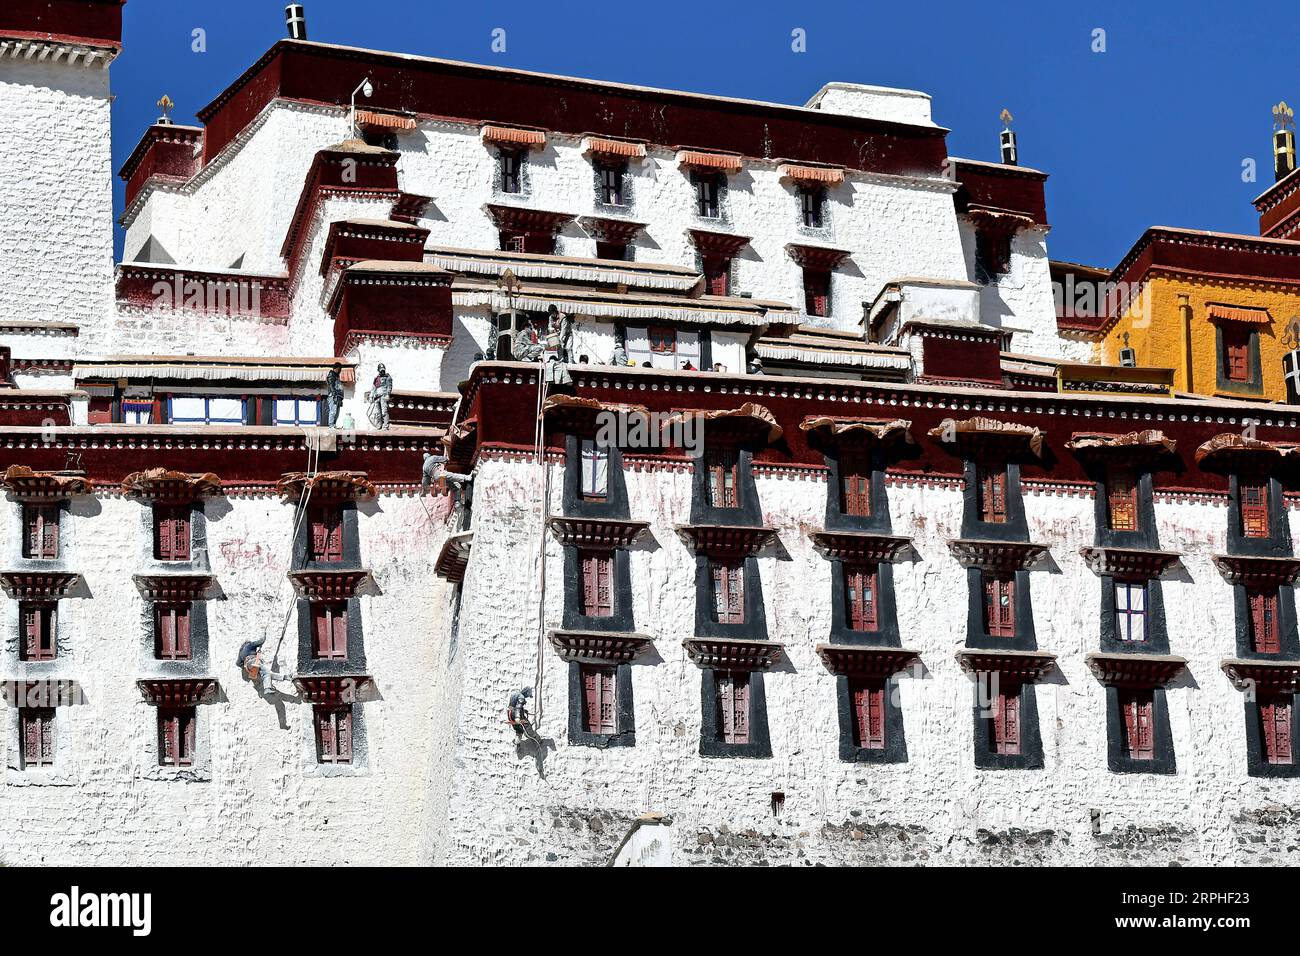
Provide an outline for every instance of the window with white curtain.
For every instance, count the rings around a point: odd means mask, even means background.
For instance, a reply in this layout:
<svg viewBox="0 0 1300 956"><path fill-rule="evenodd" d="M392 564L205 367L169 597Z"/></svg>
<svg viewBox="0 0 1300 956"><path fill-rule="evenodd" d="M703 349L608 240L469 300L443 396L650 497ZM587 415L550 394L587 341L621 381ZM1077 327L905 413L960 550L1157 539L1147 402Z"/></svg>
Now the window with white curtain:
<svg viewBox="0 0 1300 956"><path fill-rule="evenodd" d="M607 494L608 470L608 450L600 446L593 440L583 439L581 443L581 473L580 492L583 498L604 499Z"/></svg>
<svg viewBox="0 0 1300 956"><path fill-rule="evenodd" d="M314 398L276 398L274 404L274 424L288 426L314 426L319 424L319 400Z"/></svg>
<svg viewBox="0 0 1300 956"><path fill-rule="evenodd" d="M700 370L700 337L697 331L684 331L665 326L652 327L627 327L625 336L626 350L630 361L639 368L648 363L650 367L671 370L679 370L688 367L695 370Z"/></svg>
<svg viewBox="0 0 1300 956"><path fill-rule="evenodd" d="M170 420L176 424L243 424L245 420L245 399L240 397L186 396L173 396L170 400Z"/></svg>

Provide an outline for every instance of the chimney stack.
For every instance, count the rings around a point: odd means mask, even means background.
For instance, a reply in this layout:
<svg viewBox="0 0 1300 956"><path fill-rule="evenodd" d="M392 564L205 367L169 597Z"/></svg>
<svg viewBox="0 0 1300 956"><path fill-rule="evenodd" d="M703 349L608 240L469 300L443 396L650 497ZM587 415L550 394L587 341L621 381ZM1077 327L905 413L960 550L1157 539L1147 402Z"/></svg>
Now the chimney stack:
<svg viewBox="0 0 1300 956"><path fill-rule="evenodd" d="M1280 181L1296 169L1297 160L1294 127L1294 110L1283 101L1273 107L1274 127L1273 143L1275 180Z"/></svg>
<svg viewBox="0 0 1300 956"><path fill-rule="evenodd" d="M1005 126L1000 136L1001 162L1006 165L1018 165L1018 155L1016 134L1010 129L1013 117L1007 109L1003 109L999 117Z"/></svg>
<svg viewBox="0 0 1300 956"><path fill-rule="evenodd" d="M308 40L304 8L302 4L294 2L287 5L285 9L285 17L289 38L301 40Z"/></svg>

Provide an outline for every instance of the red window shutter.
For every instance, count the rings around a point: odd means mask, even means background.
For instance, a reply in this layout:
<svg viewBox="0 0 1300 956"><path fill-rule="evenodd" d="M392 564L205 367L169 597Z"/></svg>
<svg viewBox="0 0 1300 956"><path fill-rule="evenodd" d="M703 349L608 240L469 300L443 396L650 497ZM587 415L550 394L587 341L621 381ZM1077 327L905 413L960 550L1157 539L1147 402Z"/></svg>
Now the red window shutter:
<svg viewBox="0 0 1300 956"><path fill-rule="evenodd" d="M21 719L23 730L23 748L24 766L39 766L41 761L42 747L42 728L38 710L24 708L21 712Z"/></svg>
<svg viewBox="0 0 1300 956"><path fill-rule="evenodd" d="M1142 760L1151 760L1154 756L1153 711L1153 692L1149 690L1137 690L1126 692L1121 692L1120 701L1121 710L1123 715L1127 754L1131 759Z"/></svg>
<svg viewBox="0 0 1300 956"><path fill-rule="evenodd" d="M1109 476L1107 492L1110 527L1114 530L1132 531L1137 529L1137 486L1133 472L1129 469L1117 469Z"/></svg>
<svg viewBox="0 0 1300 956"><path fill-rule="evenodd" d="M179 718L172 712L160 710L158 716L161 758L161 764L171 766L177 763L180 748L179 733Z"/></svg>
<svg viewBox="0 0 1300 956"><path fill-rule="evenodd" d="M983 580L985 593L984 598L986 631L990 636L1015 637L1015 612L1014 577L990 574L985 574Z"/></svg>
<svg viewBox="0 0 1300 956"><path fill-rule="evenodd" d="M615 696L616 668L591 665L581 665L581 674L583 682L584 704L583 727L589 733L610 734L616 733L616 717Z"/></svg>
<svg viewBox="0 0 1300 956"><path fill-rule="evenodd" d="M319 602L312 605L312 618L314 653L317 659L343 660L347 659L347 608L344 602Z"/></svg>
<svg viewBox="0 0 1300 956"><path fill-rule="evenodd" d="M41 617L38 605L30 603L21 604L23 624L23 632L25 648L25 657L29 660L40 660L41 640Z"/></svg>
<svg viewBox="0 0 1300 956"><path fill-rule="evenodd" d="M849 454L841 457L840 462L842 491L843 495L842 504L843 512L850 515L867 516L871 515L870 486L870 468L861 454Z"/></svg>
<svg viewBox="0 0 1300 956"><path fill-rule="evenodd" d="M318 745L318 758L320 762L334 762L337 756L337 744L335 712L330 708L317 706L315 710L315 718L317 727Z"/></svg>
<svg viewBox="0 0 1300 956"><path fill-rule="evenodd" d="M1277 616L1277 593L1250 591L1249 596L1251 619L1251 632L1254 650L1259 653L1278 653L1280 649Z"/></svg>
<svg viewBox="0 0 1300 956"><path fill-rule="evenodd" d="M174 659L177 651L177 620L174 606L159 604L156 608L156 623L158 630L158 656L163 659Z"/></svg>
<svg viewBox="0 0 1300 956"><path fill-rule="evenodd" d="M612 573L613 557L611 553L595 552L582 552L580 556L583 576L583 598L582 613L587 616L607 617L613 615L612 584Z"/></svg>
<svg viewBox="0 0 1300 956"><path fill-rule="evenodd" d="M825 270L810 268L803 268L803 276L805 299L805 310L807 315L824 317L829 315L829 304L830 274Z"/></svg>
<svg viewBox="0 0 1300 956"><path fill-rule="evenodd" d="M885 745L885 704L884 700L885 686L883 681L856 681L851 684L852 699L855 723L856 745L861 748L870 749L883 749Z"/></svg>
<svg viewBox="0 0 1300 956"><path fill-rule="evenodd" d="M1269 537L1268 488L1266 484L1254 482L1249 483L1241 482L1239 486L1240 505L1243 535L1247 537Z"/></svg>
<svg viewBox="0 0 1300 956"><path fill-rule="evenodd" d="M58 557L59 534L59 512L57 507L47 507L42 509L42 537L41 558L53 559Z"/></svg>
<svg viewBox="0 0 1300 956"><path fill-rule="evenodd" d="M1225 378L1233 382L1245 382L1249 381L1250 330L1228 325L1223 325L1220 332L1224 353L1222 365Z"/></svg>
<svg viewBox="0 0 1300 956"><path fill-rule="evenodd" d="M191 608L189 604L183 604L176 607L176 655L178 659L189 659L191 655L190 625L191 621Z"/></svg>
<svg viewBox="0 0 1300 956"><path fill-rule="evenodd" d="M997 754L1015 755L1021 753L1020 720L1020 695L1018 687L1000 689L993 710L993 751Z"/></svg>
<svg viewBox="0 0 1300 956"><path fill-rule="evenodd" d="M347 658L347 636L348 618L345 604L340 604L334 610L332 616L332 646L334 658L342 660Z"/></svg>
<svg viewBox="0 0 1300 956"><path fill-rule="evenodd" d="M735 448L713 446L706 451L710 500L712 506L718 508L734 508L740 506L738 475L738 454Z"/></svg>
<svg viewBox="0 0 1300 956"><path fill-rule="evenodd" d="M174 508L154 505L155 540L155 555L160 560L182 561L190 559L190 519L188 507L183 506Z"/></svg>
<svg viewBox="0 0 1300 956"><path fill-rule="evenodd" d="M318 659L327 659L331 656L332 646L332 628L327 605L315 605L313 609L313 628L315 655Z"/></svg>
<svg viewBox="0 0 1300 956"><path fill-rule="evenodd" d="M978 471L979 481L979 500L981 521L1001 523L1006 522L1006 501L1005 492L1006 474L1005 469L980 467Z"/></svg>
<svg viewBox="0 0 1300 956"><path fill-rule="evenodd" d="M352 715L350 706L337 710L337 729L336 733L338 762L350 763L353 755Z"/></svg>
<svg viewBox="0 0 1300 956"><path fill-rule="evenodd" d="M329 506L314 509L311 519L310 552L309 559L316 562L337 562L343 560L343 535L342 508L335 506Z"/></svg>
<svg viewBox="0 0 1300 956"><path fill-rule="evenodd" d="M877 598L877 588L878 580L877 567L873 565L844 565L845 591L850 629L857 631L873 631L878 629Z"/></svg>
<svg viewBox="0 0 1300 956"><path fill-rule="evenodd" d="M1261 701L1259 705L1263 748L1266 761L1271 764L1289 764L1293 763L1292 748L1292 714L1290 698L1276 698L1271 700Z"/></svg>
<svg viewBox="0 0 1300 956"><path fill-rule="evenodd" d="M717 296L726 296L730 294L730 259L716 256L708 256L703 258L703 270L705 278L707 294Z"/></svg>
<svg viewBox="0 0 1300 956"><path fill-rule="evenodd" d="M24 507L24 516L26 540L26 557L38 557L42 544L42 532L40 520L40 512L38 508L29 505Z"/></svg>
<svg viewBox="0 0 1300 956"><path fill-rule="evenodd" d="M195 751L196 713L192 708L181 714L179 718L182 728L180 739L182 746L179 762L184 765L192 765Z"/></svg>
<svg viewBox="0 0 1300 956"><path fill-rule="evenodd" d="M59 510L57 506L26 504L23 508L24 532L24 556L35 559L53 559L58 557L59 532Z"/></svg>
<svg viewBox="0 0 1300 956"><path fill-rule="evenodd" d="M733 738L731 742L739 744L746 744L750 742L750 677L748 673L731 675L733 690L732 695L734 711L733 728Z"/></svg>
<svg viewBox="0 0 1300 956"><path fill-rule="evenodd" d="M719 562L712 563L711 572L713 581L715 617L719 623L744 623L743 562Z"/></svg>

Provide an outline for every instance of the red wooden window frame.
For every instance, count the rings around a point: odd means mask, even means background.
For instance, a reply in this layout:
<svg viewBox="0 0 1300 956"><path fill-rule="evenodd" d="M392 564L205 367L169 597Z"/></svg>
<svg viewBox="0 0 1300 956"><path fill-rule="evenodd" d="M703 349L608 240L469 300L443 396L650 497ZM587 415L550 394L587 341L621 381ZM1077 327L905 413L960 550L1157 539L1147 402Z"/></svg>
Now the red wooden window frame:
<svg viewBox="0 0 1300 956"><path fill-rule="evenodd" d="M192 766L194 762L197 712L195 707L159 708L157 714L158 740L158 757L160 766Z"/></svg>
<svg viewBox="0 0 1300 956"><path fill-rule="evenodd" d="M499 230L499 248L503 251L508 251L521 253L527 251L527 238L525 233L507 230Z"/></svg>
<svg viewBox="0 0 1300 956"><path fill-rule="evenodd" d="M1246 537L1266 537L1270 536L1268 480L1256 478L1240 478L1238 484L1242 533Z"/></svg>
<svg viewBox="0 0 1300 956"><path fill-rule="evenodd" d="M1015 637L1015 573L1002 574L986 572L982 575L983 593L984 621L987 635L999 637Z"/></svg>
<svg viewBox="0 0 1300 956"><path fill-rule="evenodd" d="M312 507L309 518L308 560L313 562L328 563L335 563L343 561L343 510L341 505L320 505Z"/></svg>
<svg viewBox="0 0 1300 956"><path fill-rule="evenodd" d="M830 315L830 297L831 275L828 270L809 267L804 267L802 271L806 314L812 316L825 317Z"/></svg>
<svg viewBox="0 0 1300 956"><path fill-rule="evenodd" d="M1293 751L1293 728L1292 697L1288 695L1278 695L1260 699L1257 706L1260 724L1262 757L1266 763L1277 765L1289 765L1294 762Z"/></svg>
<svg viewBox="0 0 1300 956"><path fill-rule="evenodd" d="M351 764L353 757L353 718L351 705L314 705L313 712L318 762L324 764Z"/></svg>
<svg viewBox="0 0 1300 956"><path fill-rule="evenodd" d="M878 629L878 566L874 564L858 564L844 563L842 567L847 624L850 629L856 631L874 631Z"/></svg>
<svg viewBox="0 0 1300 956"><path fill-rule="evenodd" d="M802 225L806 228L822 228L824 223L824 209L826 193L824 188L815 186L800 187L800 205Z"/></svg>
<svg viewBox="0 0 1300 956"><path fill-rule="evenodd" d="M596 734L617 734L617 667L581 663L579 667L583 695L582 706L582 727L585 732Z"/></svg>
<svg viewBox="0 0 1300 956"><path fill-rule="evenodd" d="M853 719L853 742L857 748L877 750L884 749L886 745L886 683L883 678L871 679L854 679L849 680Z"/></svg>
<svg viewBox="0 0 1300 956"><path fill-rule="evenodd" d="M993 523L1005 523L1007 519L1006 499L1007 473L1005 466L996 466L980 464L977 468L977 489L980 520Z"/></svg>
<svg viewBox="0 0 1300 956"><path fill-rule="evenodd" d="M23 504L24 535L23 540L23 557L33 559L57 559L59 555L59 530L60 508L56 505Z"/></svg>
<svg viewBox="0 0 1300 956"><path fill-rule="evenodd" d="M745 623L744 564L743 560L714 560L710 562L715 620L719 623L736 624Z"/></svg>
<svg viewBox="0 0 1300 956"><path fill-rule="evenodd" d="M156 602L154 608L155 658L162 660L190 660L192 655L191 642L191 616L192 602Z"/></svg>
<svg viewBox="0 0 1300 956"><path fill-rule="evenodd" d="M188 561L191 557L191 514L189 505L173 506L155 504L153 508L154 538L154 556L159 561Z"/></svg>
<svg viewBox="0 0 1300 956"><path fill-rule="evenodd" d="M1280 652L1280 638L1278 622L1278 594L1276 590L1249 589L1247 593L1249 612L1249 626L1252 649L1258 653L1276 654Z"/></svg>
<svg viewBox="0 0 1300 956"><path fill-rule="evenodd" d="M612 551L580 551L579 556L582 579L581 603L581 612L584 616L595 617L609 617L613 615L614 600L613 596L614 558Z"/></svg>
<svg viewBox="0 0 1300 956"><path fill-rule="evenodd" d="M1138 531L1137 498L1138 481L1132 468L1122 467L1113 469L1107 477L1106 495L1109 526L1112 531Z"/></svg>
<svg viewBox="0 0 1300 956"><path fill-rule="evenodd" d="M57 658L57 601L21 601L19 605L22 644L20 658L26 661L50 661Z"/></svg>
<svg viewBox="0 0 1300 956"><path fill-rule="evenodd" d="M718 731L721 742L731 744L747 744L751 742L751 674L746 671L716 671L716 680L719 714Z"/></svg>
<svg viewBox="0 0 1300 956"><path fill-rule="evenodd" d="M313 658L323 660L348 660L348 609L346 601L318 601L311 604L312 624L312 640Z"/></svg>
<svg viewBox="0 0 1300 956"><path fill-rule="evenodd" d="M702 257L702 269L705 280L705 292L710 295L719 296L730 296L731 283L730 279L731 265L731 258L722 256L708 255Z"/></svg>
<svg viewBox="0 0 1300 956"><path fill-rule="evenodd" d="M623 193L623 177L626 170L626 164L604 162L597 164L599 180L599 196L602 204L620 206L625 205Z"/></svg>
<svg viewBox="0 0 1300 956"><path fill-rule="evenodd" d="M705 453L705 461L710 505L715 508L737 508L741 506L739 474L739 450L733 446L714 444L707 447Z"/></svg>
<svg viewBox="0 0 1300 956"><path fill-rule="evenodd" d="M1244 383L1249 381L1250 338L1251 332L1250 327L1226 324L1219 327L1223 350L1222 363L1223 378L1229 382Z"/></svg>
<svg viewBox="0 0 1300 956"><path fill-rule="evenodd" d="M1137 689L1120 689L1118 692L1123 735L1124 755L1130 759L1137 760L1154 760L1154 690L1147 688Z"/></svg>
<svg viewBox="0 0 1300 956"><path fill-rule="evenodd" d="M22 769L53 766L55 755L55 708L19 708L20 735L22 750Z"/></svg>
<svg viewBox="0 0 1300 956"><path fill-rule="evenodd" d="M1021 698L1019 685L1009 687L1000 687L993 703L993 714L991 724L990 750L995 754L1004 755L1017 755L1021 753L1022 727Z"/></svg>
<svg viewBox="0 0 1300 956"><path fill-rule="evenodd" d="M859 450L842 453L839 460L842 512L847 515L866 516L871 515L871 495L870 490L871 468L866 454Z"/></svg>
<svg viewBox="0 0 1300 956"><path fill-rule="evenodd" d="M523 167L525 160L523 150L505 149L500 149L499 154L500 184L502 193L513 194L519 194L522 190Z"/></svg>
<svg viewBox="0 0 1300 956"><path fill-rule="evenodd" d="M694 177L696 208L696 215L700 218L715 219L720 218L721 206L721 180L719 174L711 173L696 173Z"/></svg>

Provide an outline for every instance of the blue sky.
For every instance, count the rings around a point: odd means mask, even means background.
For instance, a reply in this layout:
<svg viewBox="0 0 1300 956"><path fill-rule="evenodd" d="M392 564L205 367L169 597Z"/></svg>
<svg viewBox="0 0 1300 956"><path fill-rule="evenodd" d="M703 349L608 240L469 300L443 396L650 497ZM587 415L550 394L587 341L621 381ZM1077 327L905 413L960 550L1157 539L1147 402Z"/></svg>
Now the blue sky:
<svg viewBox="0 0 1300 956"><path fill-rule="evenodd" d="M1132 0L885 3L862 0L729 0L723 3L629 0L600 4L575 0L305 0L312 40L802 105L825 81L837 80L920 89L933 95L935 121L952 129L948 142L952 155L996 160L999 111L1005 106L1015 115L1022 163L1048 171L1049 250L1053 257L1113 267L1147 226L1158 224L1254 234L1258 223L1250 201L1271 182L1270 109L1279 99L1300 102L1300 75L1294 68L1300 25L1300 4L1267 0L1226 3ZM284 33L282 0L129 0L125 8L125 51L113 67L115 171L157 114L154 103L164 91L177 102L176 120L186 122ZM791 52L791 30L806 30L807 53ZM506 52L492 53L491 32L506 29ZM206 53L191 51L193 29L206 30ZM1242 182L1242 162L1256 160L1257 182ZM1092 52L1093 30L1105 30L1105 53ZM122 183L117 182L117 210L121 213Z"/></svg>

